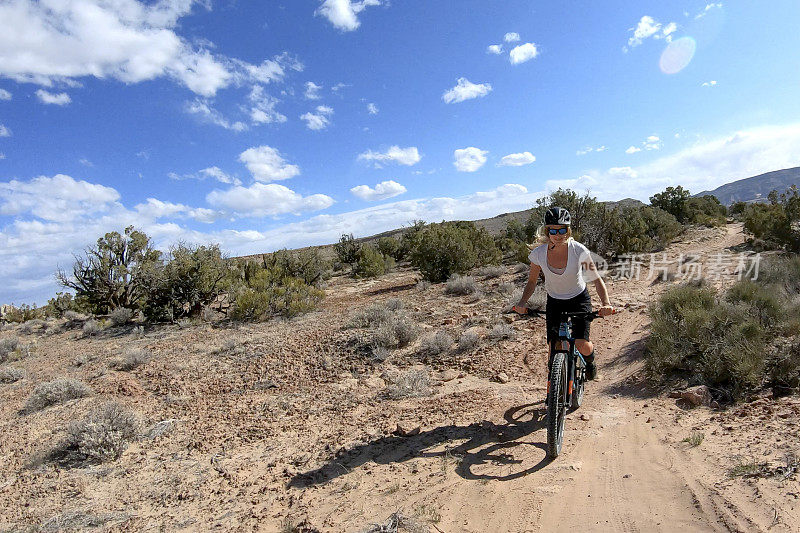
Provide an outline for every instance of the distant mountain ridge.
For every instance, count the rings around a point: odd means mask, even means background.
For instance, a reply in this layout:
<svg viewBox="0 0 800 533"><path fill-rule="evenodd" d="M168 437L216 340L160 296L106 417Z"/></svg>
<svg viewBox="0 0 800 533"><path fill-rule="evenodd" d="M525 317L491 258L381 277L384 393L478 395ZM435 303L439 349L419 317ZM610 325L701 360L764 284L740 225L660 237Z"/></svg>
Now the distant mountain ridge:
<svg viewBox="0 0 800 533"><path fill-rule="evenodd" d="M755 176L738 180L721 186L711 191L704 191L693 196L714 195L722 204L729 205L737 201L752 202L766 201L767 196L772 189L782 193L792 185L800 185L800 166L786 169L769 172Z"/></svg>

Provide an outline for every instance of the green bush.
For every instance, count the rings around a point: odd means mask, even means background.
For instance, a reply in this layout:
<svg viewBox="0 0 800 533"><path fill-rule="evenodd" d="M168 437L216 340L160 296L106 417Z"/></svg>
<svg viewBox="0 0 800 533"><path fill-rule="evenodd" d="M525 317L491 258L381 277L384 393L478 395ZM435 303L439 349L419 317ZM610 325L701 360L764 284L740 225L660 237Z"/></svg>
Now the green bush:
<svg viewBox="0 0 800 533"><path fill-rule="evenodd" d="M66 439L59 450L53 454L62 462L73 462L95 464L118 459L127 447L129 442L137 437L140 424L136 415L125 409L120 403L110 402L91 412L81 421L72 423L68 429Z"/></svg>
<svg viewBox="0 0 800 533"><path fill-rule="evenodd" d="M145 294L142 304L143 312L148 319L154 321L171 320L199 314L203 307L209 304L222 292L224 279L228 273L229 269L218 245L204 246L189 246L180 244L171 248L167 261L155 263L142 272L145 288Z"/></svg>
<svg viewBox="0 0 800 533"><path fill-rule="evenodd" d="M688 284L666 291L651 308L651 334L647 342L645 368L650 377L659 381L668 381L673 378L684 377L691 383L708 385L717 397L735 400L760 385L765 366L764 347L769 333L745 302L733 302L718 299L713 288L700 284Z"/></svg>
<svg viewBox="0 0 800 533"><path fill-rule="evenodd" d="M356 263L358 259L358 253L361 247L361 245L356 242L352 233L350 234L342 234L339 242L334 245L334 249L339 262L350 265L352 265Z"/></svg>
<svg viewBox="0 0 800 533"><path fill-rule="evenodd" d="M726 207L722 205L716 197L712 195L705 195L701 197L693 197L688 199L685 204L686 218L686 222L693 224L704 225L710 227L717 227L726 224L727 212Z"/></svg>
<svg viewBox="0 0 800 533"><path fill-rule="evenodd" d="M679 222L684 223L687 218L687 213L686 204L690 197L690 192L681 186L673 187L669 186L665 191L656 194L650 197L651 206L660 208L674 216Z"/></svg>
<svg viewBox="0 0 800 533"><path fill-rule="evenodd" d="M234 289L234 303L231 315L235 320L263 320L278 315L290 317L307 312L314 309L324 297L324 292L298 278L290 277L285 277L283 272L270 269L262 269L253 275L245 282Z"/></svg>
<svg viewBox="0 0 800 533"><path fill-rule="evenodd" d="M377 249L380 253L397 261L401 261L405 256L401 241L393 237L382 237L378 240Z"/></svg>
<svg viewBox="0 0 800 533"><path fill-rule="evenodd" d="M3 317L6 321L13 323L23 323L32 320L44 318L45 314L43 309L38 308L34 305L23 304L17 307L13 305L12 309Z"/></svg>
<svg viewBox="0 0 800 533"><path fill-rule="evenodd" d="M52 381L38 384L34 389L27 400L23 411L27 413L38 411L52 405L63 403L70 400L84 397L92 394L92 390L86 385L80 381L70 378L59 378Z"/></svg>
<svg viewBox="0 0 800 533"><path fill-rule="evenodd" d="M444 222L439 224L432 224L421 230L415 239L415 246L411 254L411 264L420 270L424 278L433 282L439 282L447 279L453 274L463 274L475 267L491 264L499 264L501 260L501 253L491 236L483 228L479 229L471 222Z"/></svg>
<svg viewBox="0 0 800 533"><path fill-rule="evenodd" d="M317 248L308 248L296 251L281 250L262 256L262 268L281 271L284 276L297 278L303 280L305 284L317 286L323 281L330 278L332 266L330 261L323 258Z"/></svg>
<svg viewBox="0 0 800 533"><path fill-rule="evenodd" d="M395 263L393 258L383 254L370 245L362 245L357 254L357 260L353 267L353 276L359 278L368 278L380 276L390 271L394 268Z"/></svg>
<svg viewBox="0 0 800 533"><path fill-rule="evenodd" d="M409 227L405 229L400 239L400 250L397 252L402 255L402 258L406 259L410 258L412 252L416 247L418 240L423 229L427 227L427 224L421 220L414 220Z"/></svg>
<svg viewBox="0 0 800 533"><path fill-rule="evenodd" d="M784 193L779 195L776 191L772 190L768 197L770 204L758 203L748 204L745 208L742 216L745 230L754 238L764 242L767 248L784 249L794 252L800 252L800 194L796 186L792 186Z"/></svg>

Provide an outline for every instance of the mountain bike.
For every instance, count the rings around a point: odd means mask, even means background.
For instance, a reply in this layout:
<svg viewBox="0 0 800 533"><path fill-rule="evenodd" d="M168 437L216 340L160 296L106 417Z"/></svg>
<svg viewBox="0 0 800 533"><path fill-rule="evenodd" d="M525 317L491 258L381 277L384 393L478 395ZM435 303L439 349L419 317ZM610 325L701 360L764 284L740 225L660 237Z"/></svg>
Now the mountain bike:
<svg viewBox="0 0 800 533"><path fill-rule="evenodd" d="M582 355L575 347L575 340L572 335L572 318L579 317L591 321L601 317L597 311L589 312L564 312L561 316L558 339L551 343L548 363L547 410L547 453L550 458L555 458L561 453L565 421L568 408L577 409L582 405L585 389L585 373L586 363ZM527 308L522 316L545 315L544 311ZM611 314L617 314L614 309Z"/></svg>

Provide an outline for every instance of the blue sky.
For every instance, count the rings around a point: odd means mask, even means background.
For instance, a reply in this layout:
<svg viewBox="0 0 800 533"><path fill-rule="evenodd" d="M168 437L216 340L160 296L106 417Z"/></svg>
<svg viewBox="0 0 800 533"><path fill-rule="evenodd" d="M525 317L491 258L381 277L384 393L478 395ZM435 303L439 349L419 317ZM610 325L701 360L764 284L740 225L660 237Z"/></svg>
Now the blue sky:
<svg viewBox="0 0 800 533"><path fill-rule="evenodd" d="M458 2L315 0L285 2L88 0L0 0L0 302L43 302L57 290L52 273L104 233L133 224L145 230L163 250L174 242L218 243L232 255L331 242L343 232L367 235L403 225L411 220L475 219L530 207L538 196L561 185L590 191L601 199L646 198L667 186L681 184L696 192L766 171L800 165L800 36L796 29L800 6L796 1L750 2L566 2L462 0Z"/></svg>

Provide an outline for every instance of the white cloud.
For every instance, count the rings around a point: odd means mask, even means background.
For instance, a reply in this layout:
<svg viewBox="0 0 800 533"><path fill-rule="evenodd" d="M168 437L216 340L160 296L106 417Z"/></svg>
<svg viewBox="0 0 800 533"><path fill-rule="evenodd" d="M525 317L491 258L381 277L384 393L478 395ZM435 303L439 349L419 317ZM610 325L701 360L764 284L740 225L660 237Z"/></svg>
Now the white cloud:
<svg viewBox="0 0 800 533"><path fill-rule="evenodd" d="M505 33L504 40L507 43L517 42L520 40L520 36L518 33L514 32Z"/></svg>
<svg viewBox="0 0 800 533"><path fill-rule="evenodd" d="M0 89L0 100L11 100L12 98L12 93L4 89Z"/></svg>
<svg viewBox="0 0 800 533"><path fill-rule="evenodd" d="M675 22L671 22L665 25L650 16L646 15L641 17L636 27L628 29L634 33L628 40L628 46L623 47L623 51L628 52L628 47L633 48L639 46L648 38L661 39L663 38L670 42L672 38L672 34L679 28Z"/></svg>
<svg viewBox="0 0 800 533"><path fill-rule="evenodd" d="M533 43L525 43L525 44L517 46L510 51L509 55L511 64L519 64L528 61L537 57L539 52L535 44Z"/></svg>
<svg viewBox="0 0 800 533"><path fill-rule="evenodd" d="M286 116L278 112L275 108L279 101L278 99L265 93L263 86L254 84L248 96L251 106L249 111L251 120L256 124L273 123L281 123L286 122L287 118Z"/></svg>
<svg viewBox="0 0 800 533"><path fill-rule="evenodd" d="M305 85L305 98L309 100L315 100L320 99L319 91L324 87L316 84L312 81L308 81Z"/></svg>
<svg viewBox="0 0 800 533"><path fill-rule="evenodd" d="M333 109L328 106L320 105L322 106L317 106L315 113L308 112L300 116L301 119L305 121L308 128L316 131L324 129L330 124L330 117L333 113Z"/></svg>
<svg viewBox="0 0 800 533"><path fill-rule="evenodd" d="M379 114L379 110L377 106L373 103L368 103L367 106L368 113L371 115Z"/></svg>
<svg viewBox="0 0 800 533"><path fill-rule="evenodd" d="M418 151L417 147L400 148L397 144L389 147L387 151L383 152L377 152L370 150L358 155L358 160L371 161L379 168L384 163L389 163L393 162L399 164L407 166L411 166L419 162L421 158Z"/></svg>
<svg viewBox="0 0 800 533"><path fill-rule="evenodd" d="M532 153L526 151L521 153L514 153L504 156L498 164L498 166L521 166L530 164L536 161L536 157L531 154Z"/></svg>
<svg viewBox="0 0 800 533"><path fill-rule="evenodd" d="M487 159L486 156L489 152L473 147L468 147L463 149L456 149L454 152L454 161L453 163L456 169L461 172L475 172L485 164Z"/></svg>
<svg viewBox="0 0 800 533"><path fill-rule="evenodd" d="M268 182L288 179L300 174L300 169L297 165L289 164L285 161L278 150L269 146L263 145L264 146L253 147L246 150L240 154L239 161L244 163L253 176L256 181L263 182Z"/></svg>
<svg viewBox="0 0 800 533"><path fill-rule="evenodd" d="M85 158L81 158L79 161L80 164L87 167L94 167L94 164L89 160Z"/></svg>
<svg viewBox="0 0 800 533"><path fill-rule="evenodd" d="M645 150L658 150L662 148L662 143L659 137L654 135L650 136L644 141L643 146Z"/></svg>
<svg viewBox="0 0 800 533"><path fill-rule="evenodd" d="M388 199L405 193L407 190L404 186L392 180L388 180L379 183L373 188L366 185L360 185L350 189L352 194L366 201L374 201Z"/></svg>
<svg viewBox="0 0 800 533"><path fill-rule="evenodd" d="M310 195L305 197L280 184L268 183L256 183L248 187L236 186L224 191L215 190L207 195L206 200L210 205L232 211L242 217L256 217L275 216L288 213L297 214L304 212L320 210L331 206L335 201L328 196L321 194Z"/></svg>
<svg viewBox="0 0 800 533"><path fill-rule="evenodd" d="M4 153L0 152L0 160L2 160L6 159L6 155Z"/></svg>
<svg viewBox="0 0 800 533"><path fill-rule="evenodd" d="M41 176L28 181L11 180L10 182L0 182L0 214L13 216L27 213L48 221L68 221L83 216L107 210L121 198L116 189L83 181L78 181L67 175L58 174L52 177Z"/></svg>
<svg viewBox="0 0 800 533"><path fill-rule="evenodd" d="M698 13L694 18L697 20L707 15L710 10L717 8L722 8L723 4L721 1L716 3L712 3L706 4L705 8Z"/></svg>
<svg viewBox="0 0 800 533"><path fill-rule="evenodd" d="M449 104L462 102L466 100L485 96L493 89L489 83L475 84L463 77L457 79L457 84L442 95L444 102Z"/></svg>
<svg viewBox="0 0 800 533"><path fill-rule="evenodd" d="M716 80L712 80L708 82L703 82L701 86L704 87L713 87L717 85L717 81Z"/></svg>
<svg viewBox="0 0 800 533"><path fill-rule="evenodd" d="M186 205L163 201L153 198L148 198L145 203L138 204L133 208L137 213L143 217L154 220L165 218L191 218L200 222L207 223L213 223L220 214L210 209L202 208L192 208Z"/></svg>
<svg viewBox="0 0 800 533"><path fill-rule="evenodd" d="M699 142L688 148L637 167L614 167L603 173L598 173L574 179L549 181L546 186L551 190L561 186L582 190L588 187L602 200L616 200L621 198L620 191L625 191L623 195L646 201L653 194L671 186L681 185L694 193L713 189L725 183L775 170L800 166L800 123L784 126L768 126L741 131L708 141Z"/></svg>
<svg viewBox="0 0 800 533"><path fill-rule="evenodd" d="M194 101L186 102L184 108L187 113L197 115L201 120L224 128L230 130L239 132L247 129L247 125L242 122L238 121L231 122L218 111L212 107L208 101L197 97Z"/></svg>
<svg viewBox="0 0 800 533"><path fill-rule="evenodd" d="M344 31L355 31L360 25L357 15L367 7L381 5L380 0L364 0L360 1L344 0L324 0L321 6L316 10L315 14L323 16L329 20L335 28Z"/></svg>
<svg viewBox="0 0 800 533"><path fill-rule="evenodd" d="M602 152L607 150L607 147L604 145L602 145L597 147L587 146L584 148L576 151L576 155L581 156L579 155L584 155L591 152Z"/></svg>
<svg viewBox="0 0 800 533"><path fill-rule="evenodd" d="M494 45L489 45L487 48L487 53L491 54L498 55L502 54L503 50L503 48L502 44L492 44Z"/></svg>
<svg viewBox="0 0 800 533"><path fill-rule="evenodd" d="M628 148L625 151L626 154L632 154L641 151L641 149L633 145Z"/></svg>
<svg viewBox="0 0 800 533"><path fill-rule="evenodd" d="M71 98L68 94L64 92L58 93L53 93L46 91L42 89L36 90L36 95L41 102L46 104L61 105L66 105L71 103Z"/></svg>
<svg viewBox="0 0 800 533"><path fill-rule="evenodd" d="M9 137L13 134L11 134L11 130L4 125L0 123L0 137Z"/></svg>
<svg viewBox="0 0 800 533"><path fill-rule="evenodd" d="M174 180L186 180L193 179L198 180L213 179L222 183L240 185L241 181L237 177L229 175L217 166L212 166L201 170L196 174L184 174L180 175L173 172L168 173L169 177Z"/></svg>

